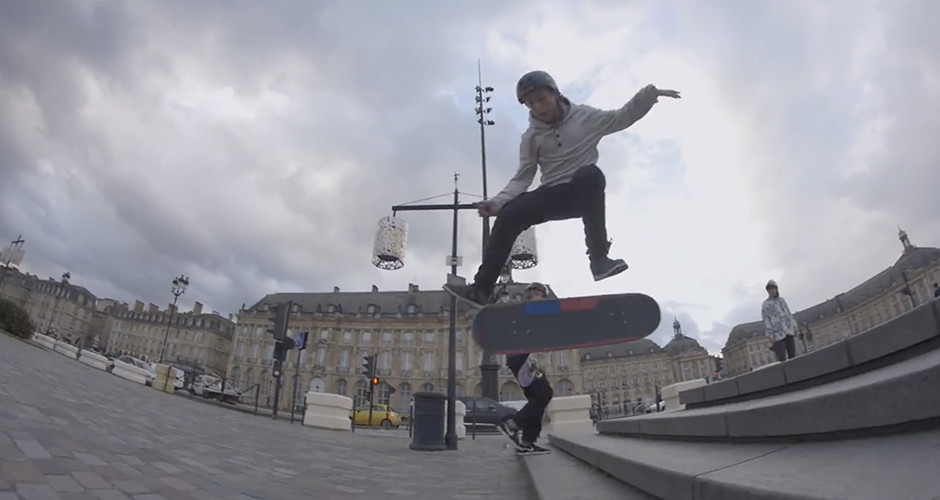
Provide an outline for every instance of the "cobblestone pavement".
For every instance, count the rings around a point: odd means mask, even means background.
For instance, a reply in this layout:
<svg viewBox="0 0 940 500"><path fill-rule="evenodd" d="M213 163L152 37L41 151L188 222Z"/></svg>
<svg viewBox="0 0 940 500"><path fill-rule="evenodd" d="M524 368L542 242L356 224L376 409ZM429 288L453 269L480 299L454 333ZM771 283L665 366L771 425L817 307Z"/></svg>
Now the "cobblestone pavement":
<svg viewBox="0 0 940 500"><path fill-rule="evenodd" d="M0 333L0 500L25 499L137 499L329 499L414 497L423 499L536 498L523 464L498 436L478 436L476 441L460 440L456 451L424 452L409 450L407 433L351 432L320 430L209 405L165 393L117 377Z"/></svg>

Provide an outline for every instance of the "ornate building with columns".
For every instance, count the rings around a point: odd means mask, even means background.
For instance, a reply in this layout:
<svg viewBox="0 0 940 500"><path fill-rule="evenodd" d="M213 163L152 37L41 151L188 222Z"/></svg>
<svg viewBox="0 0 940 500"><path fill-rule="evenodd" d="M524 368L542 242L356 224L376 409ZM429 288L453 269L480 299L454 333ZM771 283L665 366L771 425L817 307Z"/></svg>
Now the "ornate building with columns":
<svg viewBox="0 0 940 500"><path fill-rule="evenodd" d="M259 406L272 406L274 391L273 362L274 338L266 331L273 327L273 304L293 302L288 331L308 331L307 349L289 351L282 375L282 390L278 407L289 410L291 401L300 406L307 391L334 393L351 397L356 405L365 401L369 387L363 372L363 356L375 354L379 382L374 400L407 411L413 391L446 392L450 296L442 290L424 291L412 283L406 291L379 291L376 286L367 292L344 292L335 287L333 292L285 293L269 294L253 305L239 310L228 375L229 383L251 395L258 385ZM680 381L707 377L714 371L714 360L698 342L682 333L680 323L674 322L675 337L663 348L648 340L591 348L536 353L556 396L595 394L612 406L640 398L652 405L658 388ZM472 313L458 301L456 383L457 396L482 394L480 366L482 351L471 338ZM500 401L522 401L525 396L505 364L505 355L498 355ZM510 283L506 300L520 300L527 283Z"/></svg>
<svg viewBox="0 0 940 500"><path fill-rule="evenodd" d="M940 279L940 248L928 247L919 247L913 244L905 231L899 230L899 239L902 245L902 253L895 263L850 290L821 303L794 313L800 327L797 343L797 353L804 353L833 343L888 321L934 298L935 288ZM735 326L731 331L725 346L722 351L728 375L737 375L751 371L776 360L769 348L762 321L756 321ZM759 302L755 308L759 315L760 307Z"/></svg>
<svg viewBox="0 0 940 500"><path fill-rule="evenodd" d="M581 349L580 357L585 383L585 392L591 394L594 401L609 414L627 414L639 402L644 407L655 403L657 392L663 387L679 382L710 377L715 369L714 360L696 340L683 334L680 322L676 318L673 323L674 337L663 347L648 339L612 345Z"/></svg>
<svg viewBox="0 0 940 500"><path fill-rule="evenodd" d="M134 308L129 308L124 304L113 304L108 311L110 318L107 352L116 355L125 354L150 362L158 361L166 339L164 360L177 367L199 371L210 371L222 377L226 373L232 347L235 324L231 315L227 318L216 312L209 313L203 312L203 304L196 302L192 311L179 312L169 305L165 311L152 304L145 308L143 302L135 301Z"/></svg>
<svg viewBox="0 0 940 500"><path fill-rule="evenodd" d="M77 346L92 346L95 338L89 335L97 298L84 287L70 283L70 273L64 273L61 280L50 279L41 279L34 275L3 267L0 271L4 274L0 288L0 295L25 308L38 332L46 333L53 332L61 339Z"/></svg>
<svg viewBox="0 0 940 500"><path fill-rule="evenodd" d="M380 291L375 286L368 292L341 292L337 286L332 293L278 293L267 295L255 304L240 310L229 366L228 378L239 390L246 391L258 385L261 406L272 405L274 392L273 363L274 339L267 331L273 324L273 304L293 302L288 330L308 332L307 349L289 351L282 376L282 392L278 407L289 408L291 397L300 405L307 391L328 392L352 397L357 405L366 399L369 387L362 373L364 356L375 354L377 374L381 381L376 390L376 401L404 410L408 408L412 393L418 391L446 392L448 367L447 354L450 320L450 295L442 290L426 291L411 283L406 291ZM466 306L458 302L456 375L457 396L482 394L480 366L482 351L471 338L471 314ZM581 393L582 387L577 352L573 350L541 354L548 376L558 395ZM525 398L506 366L504 356L497 356L500 367L499 376L500 400L518 400ZM509 283L506 288L511 300L519 300L527 283Z"/></svg>

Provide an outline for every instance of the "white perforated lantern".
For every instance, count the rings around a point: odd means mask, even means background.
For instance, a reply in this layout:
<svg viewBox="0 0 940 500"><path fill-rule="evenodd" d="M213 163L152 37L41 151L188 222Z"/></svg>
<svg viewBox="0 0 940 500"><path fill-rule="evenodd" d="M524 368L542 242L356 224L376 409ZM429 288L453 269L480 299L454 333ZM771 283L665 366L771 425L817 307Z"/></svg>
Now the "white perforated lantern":
<svg viewBox="0 0 940 500"><path fill-rule="evenodd" d="M374 243L372 263L378 268L386 270L396 270L404 267L404 251L407 239L408 226L404 220L393 216L386 216L379 220Z"/></svg>
<svg viewBox="0 0 940 500"><path fill-rule="evenodd" d="M515 269L528 269L536 266L538 262L537 250L535 232L535 226L531 226L518 236L513 245L510 255L510 259L511 267Z"/></svg>

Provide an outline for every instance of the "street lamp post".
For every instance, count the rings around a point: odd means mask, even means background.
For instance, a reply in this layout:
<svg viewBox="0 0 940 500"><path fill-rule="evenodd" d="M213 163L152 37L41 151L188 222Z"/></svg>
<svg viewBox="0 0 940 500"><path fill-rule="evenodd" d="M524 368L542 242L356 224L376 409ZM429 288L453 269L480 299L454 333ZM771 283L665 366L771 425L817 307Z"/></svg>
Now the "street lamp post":
<svg viewBox="0 0 940 500"><path fill-rule="evenodd" d="M487 118L492 109L487 105L491 98L488 94L495 90L491 86L483 87L481 65L478 59L478 84L475 89L476 93L475 99L477 106L475 110L480 130L481 162L482 172L482 194L484 201L488 198L486 152L485 127L495 125L495 121ZM499 366L496 362L496 354L484 349L479 367L481 375L481 395L494 400L498 400L498 374ZM484 257L488 245L490 229L489 216L483 217L482 250Z"/></svg>
<svg viewBox="0 0 940 500"><path fill-rule="evenodd" d="M175 312L177 303L178 297L184 293L189 283L188 277L181 275L172 281L171 293L174 295L171 312L169 316L159 360L159 363L163 363L164 361L168 338L168 336Z"/></svg>
<svg viewBox="0 0 940 500"><path fill-rule="evenodd" d="M373 264L381 269L392 270L401 268L403 264L403 249L405 241L405 223L395 219L398 211L408 211L453 210L451 253L449 260L452 275L456 276L459 259L457 255L457 241L458 211L464 209L475 209L475 204L460 204L457 183L459 175L455 173L454 178L455 185L452 204L397 205L392 207L393 217L381 219L374 252ZM447 406L445 441L446 449L457 450L456 420L455 415L456 393L456 342L457 299L451 295L449 314L450 318L449 330ZM390 231L383 234L382 229L387 229Z"/></svg>

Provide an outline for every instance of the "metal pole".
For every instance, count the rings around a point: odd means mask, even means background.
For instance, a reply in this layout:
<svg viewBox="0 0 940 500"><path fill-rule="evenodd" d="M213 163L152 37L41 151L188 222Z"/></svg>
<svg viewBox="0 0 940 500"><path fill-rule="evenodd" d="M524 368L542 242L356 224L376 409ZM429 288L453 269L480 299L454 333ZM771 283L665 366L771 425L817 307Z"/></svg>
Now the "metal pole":
<svg viewBox="0 0 940 500"><path fill-rule="evenodd" d="M448 358L448 376L447 401L445 445L448 450L457 450L457 444L455 410L456 398L456 358L457 302L455 297L451 296L450 305L450 319ZM454 173L455 186L454 193L451 264L451 274L457 276L457 242L459 194L457 186L458 174Z"/></svg>
<svg viewBox="0 0 940 500"><path fill-rule="evenodd" d="M275 347L275 358L274 363L276 370L274 399L272 411L272 418L276 420L277 418L279 397L280 393L283 368L282 358L286 359L287 357L284 351ZM284 329L285 336L289 327L291 310L293 305L292 301L289 301L285 304L281 304L281 307L287 307L288 314L287 312ZM276 343L280 343L283 349L283 343L280 339L276 339ZM280 356L276 355L280 351Z"/></svg>
<svg viewBox="0 0 940 500"><path fill-rule="evenodd" d="M477 111L480 130L481 160L482 174L482 193L484 201L488 199L485 127L494 123L486 119L487 111L484 91L491 90L483 87L481 64L478 59L478 74L477 99L479 106ZM499 365L495 362L496 356L491 351L483 350L481 358L480 368L481 378L481 395L498 401L498 373ZM490 225L489 216L484 216L483 220L482 243L482 252L481 259L485 257L490 235Z"/></svg>
<svg viewBox="0 0 940 500"><path fill-rule="evenodd" d="M173 305L166 330L160 356L158 363L163 363L168 340L168 335L175 313L178 297L184 293L187 285L188 286L189 282L187 277L183 275L174 279L171 292L174 296Z"/></svg>
<svg viewBox="0 0 940 500"><path fill-rule="evenodd" d="M301 351L297 349L297 357L295 369L295 376L293 380L293 385L291 405L291 417L290 421L292 425L294 422L295 411L297 390L298 389L299 375L301 359Z"/></svg>

